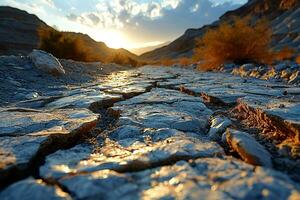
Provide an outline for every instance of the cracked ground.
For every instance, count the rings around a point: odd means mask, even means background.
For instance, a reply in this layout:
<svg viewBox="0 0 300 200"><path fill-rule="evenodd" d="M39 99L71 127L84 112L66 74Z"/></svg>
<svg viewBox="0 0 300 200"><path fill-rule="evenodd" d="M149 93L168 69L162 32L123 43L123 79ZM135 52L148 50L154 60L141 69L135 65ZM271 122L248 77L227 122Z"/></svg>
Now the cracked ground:
<svg viewBox="0 0 300 200"><path fill-rule="evenodd" d="M3 104L0 110L0 199L271 199L300 199L300 92L299 88L281 83L261 80L251 78L247 79L223 73L199 72L189 69L145 66L141 68L111 73L89 83L67 88L57 88L36 99Z"/></svg>

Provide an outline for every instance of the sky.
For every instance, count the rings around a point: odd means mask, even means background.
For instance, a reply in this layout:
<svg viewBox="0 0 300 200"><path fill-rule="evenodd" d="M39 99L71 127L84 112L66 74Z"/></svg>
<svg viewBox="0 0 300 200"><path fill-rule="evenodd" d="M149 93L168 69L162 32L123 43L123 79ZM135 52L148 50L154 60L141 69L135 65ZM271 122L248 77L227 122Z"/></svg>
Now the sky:
<svg viewBox="0 0 300 200"><path fill-rule="evenodd" d="M19 8L28 12L36 15L49 25L63 31L84 32L97 41L104 41L109 47L116 48L123 48L132 49L158 45L175 39L184 33L187 28L199 28L216 20L225 12L236 8L247 2L247 0L0 0L0 5L7 5Z"/></svg>

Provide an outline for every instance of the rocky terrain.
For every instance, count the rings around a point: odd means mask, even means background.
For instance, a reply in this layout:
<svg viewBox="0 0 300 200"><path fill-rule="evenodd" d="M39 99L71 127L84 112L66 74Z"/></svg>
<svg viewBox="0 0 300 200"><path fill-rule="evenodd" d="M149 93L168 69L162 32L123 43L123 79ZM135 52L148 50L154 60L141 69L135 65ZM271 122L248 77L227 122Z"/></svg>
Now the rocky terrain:
<svg viewBox="0 0 300 200"><path fill-rule="evenodd" d="M229 73L201 72L186 68L145 66L141 68L127 69L113 65L114 68L96 63L89 64L57 59L43 52L34 52L28 57L4 56L0 58L1 73L0 144L0 199L271 199L300 199L300 193L300 97L299 87L281 82L261 80L256 78L235 76ZM36 56L43 56L46 62L40 62Z"/></svg>
<svg viewBox="0 0 300 200"><path fill-rule="evenodd" d="M273 31L273 37L272 48L279 50L280 49L287 46L295 49L299 54L300 50L300 10L300 0L249 0L245 5L233 11L229 11L222 16L215 22L209 25L206 25L198 29L187 29L184 34L169 44L165 46L143 54L139 58L146 60L159 60L167 58L171 59L183 57L191 57L193 54L197 39L202 37L208 30L213 29L223 22L229 21L234 17L241 17L250 16L254 21L263 17L269 20L271 26Z"/></svg>
<svg viewBox="0 0 300 200"><path fill-rule="evenodd" d="M226 73L230 73L234 75L238 75L242 77L251 77L266 80L272 80L276 82L284 82L288 84L290 84L299 85L300 83L300 65L294 62L290 61L282 61L284 62L280 62L275 65L271 66L265 65L260 65L252 63L245 64L241 65L231 64L225 64L221 65L219 70Z"/></svg>

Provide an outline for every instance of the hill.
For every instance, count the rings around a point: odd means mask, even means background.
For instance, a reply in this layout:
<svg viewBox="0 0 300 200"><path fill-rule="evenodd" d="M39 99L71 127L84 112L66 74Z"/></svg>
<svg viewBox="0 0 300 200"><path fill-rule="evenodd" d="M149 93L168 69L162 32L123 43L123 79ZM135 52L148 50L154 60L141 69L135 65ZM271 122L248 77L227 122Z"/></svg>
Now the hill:
<svg viewBox="0 0 300 200"><path fill-rule="evenodd" d="M140 48L135 48L129 50L137 55L140 55L147 52L154 50L161 47L166 46L171 43L169 42L171 41L167 41L157 45L148 46Z"/></svg>
<svg viewBox="0 0 300 200"><path fill-rule="evenodd" d="M20 10L12 7L0 6L0 55L12 55L23 54L21 55L28 54L33 48L38 48L39 40L37 30L42 27L44 28L48 26L37 17L34 15L29 14L25 11Z"/></svg>
<svg viewBox="0 0 300 200"><path fill-rule="evenodd" d="M235 10L226 12L220 19L209 25L204 26L198 29L189 29L180 37L168 45L143 54L139 57L144 60L159 60L163 58L172 58L188 57L192 56L196 43L196 39L201 37L205 34L207 30L217 27L221 23L225 21L229 21L233 16L242 17L250 15L254 21L255 20L263 17L269 20L274 33L272 47L276 49L279 49L285 46L289 46L295 48L296 51L300 52L300 0L249 0L246 4Z"/></svg>
<svg viewBox="0 0 300 200"><path fill-rule="evenodd" d="M53 28L49 26L35 15L27 13L27 12L19 9L6 6L0 6L0 55L26 55L32 51L32 49L35 49L39 47L40 40L38 30L43 28L52 30ZM61 32L65 35L68 35L72 37L80 38L84 47L95 54L98 59L103 60L114 55L119 54L123 56L129 57L133 59L139 58L134 54L125 49L115 49L107 47L105 43L101 42L97 42L85 34L80 33L68 32Z"/></svg>

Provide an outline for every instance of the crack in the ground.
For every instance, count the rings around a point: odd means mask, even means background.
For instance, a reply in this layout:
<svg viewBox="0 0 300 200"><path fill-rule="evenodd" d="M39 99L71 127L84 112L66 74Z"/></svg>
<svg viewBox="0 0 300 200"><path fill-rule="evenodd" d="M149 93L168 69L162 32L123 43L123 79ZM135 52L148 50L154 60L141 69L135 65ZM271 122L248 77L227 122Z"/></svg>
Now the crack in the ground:
<svg viewBox="0 0 300 200"><path fill-rule="evenodd" d="M300 170L299 168L295 169L296 168L286 166L275 162L275 158L281 157L283 156L279 156L278 148L274 142L283 141L290 137L294 140L300 140L300 128L287 123L282 119L276 116L269 115L261 110L252 108L248 106L237 101L231 104L226 103L218 98L203 92L199 94L186 88L182 85L181 87L169 86L164 86L160 88L170 89L182 92L189 95L202 98L206 106L214 112L214 114L220 114L230 119L233 123L232 127L238 130L243 131L249 133L262 145L272 154L272 160L274 165L274 169L281 171L283 171L291 177L295 182L300 182L300 178L298 174ZM224 148L226 154L232 156L236 158L241 159L239 155L234 152L220 141L217 142ZM294 162L292 158L288 156L289 161ZM297 160L294 161L297 163Z"/></svg>
<svg viewBox="0 0 300 200"><path fill-rule="evenodd" d="M51 136L49 140L41 146L38 152L30 162L28 166L21 170L16 167L12 168L10 172L13 176L5 177L5 181L1 181L0 190L19 180L32 176L39 179L43 179L48 185L56 185L64 191L72 196L72 194L64 187L56 181L46 180L41 177L39 173L39 169L45 162L46 156L58 150L68 149L74 147L74 146L83 142L97 137L103 135L102 137L107 137L107 132L116 128L116 125L120 115L119 111L115 111L110 109L115 103L127 100L139 95L149 92L154 88L162 88L174 90L193 96L202 98L204 103L209 109L213 110L215 114L218 112L231 119L234 117L236 120L233 126L235 126L240 130L245 130L249 131L250 126L245 126L239 118L233 116L231 111L235 109L239 104L228 104L216 97L204 93L198 94L184 87L176 88L177 85L165 86L159 86L158 83L171 79L172 78L164 78L162 79L158 79L148 87L146 87L144 92L134 92L125 94L119 93L115 93L123 96L123 98L119 98L104 100L90 104L89 109L95 113L100 114L97 124L93 130L89 132L84 131L84 127L75 134L69 134L59 135L59 134ZM113 170L120 173L136 172L163 166L172 165L181 160L187 161L202 158L201 156L177 156L177 155L163 161L150 163L134 162L131 164L119 169ZM238 156L221 144L227 155L230 155L239 158ZM260 134L257 130L252 133L256 136ZM25 112L31 109L21 110L16 109L16 111Z"/></svg>
<svg viewBox="0 0 300 200"><path fill-rule="evenodd" d="M173 155L168 158L169 159L161 160L156 162L148 163L150 162L135 161L129 164L128 164L116 169L107 169L113 171L120 173L127 173L138 172L146 170L148 170L160 167L171 166L180 161L184 161L191 162L200 158L208 158L210 157L200 156L185 156L177 155ZM88 172L83 171L79 172L67 174L61 177L60 179L63 179L70 176L75 175L82 175L89 174L92 172ZM222 156L223 155L219 154L214 155L219 158L222 158Z"/></svg>
<svg viewBox="0 0 300 200"><path fill-rule="evenodd" d="M162 80L156 80L150 87L146 87L145 91L140 93L135 92L127 94L122 94L123 98L116 98L98 101L90 104L89 110L100 115L98 122L90 122L92 123L96 123L94 128L90 131L85 130L91 123L84 123L81 127L74 131L74 134L56 134L50 135L46 142L42 144L33 158L29 162L27 166L21 166L17 165L11 167L0 174L1 180L0 186L0 190L1 190L16 182L27 178L31 176L37 179L42 179L46 182L50 182L42 178L39 173L39 169L45 162L45 157L59 150L64 150L72 148L76 145L88 140L106 131L113 129L120 114L115 111L109 110L114 104L118 102L127 100L141 94L149 92L152 88L156 87L158 81L164 81ZM33 111L35 112L39 112L38 110L27 108L15 108L7 110L9 111L29 112ZM69 193L66 189L62 187L57 182L53 183L54 184L60 187L65 192Z"/></svg>

